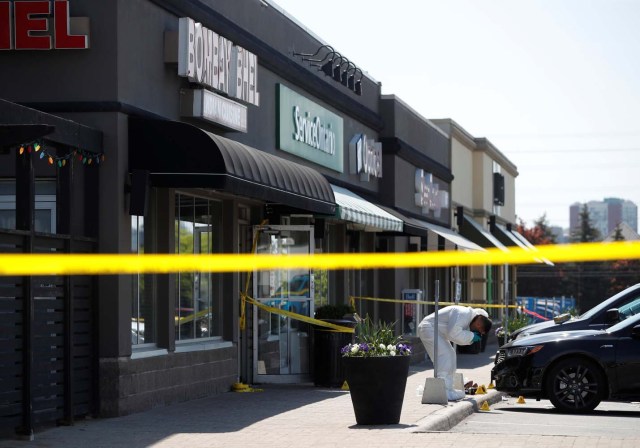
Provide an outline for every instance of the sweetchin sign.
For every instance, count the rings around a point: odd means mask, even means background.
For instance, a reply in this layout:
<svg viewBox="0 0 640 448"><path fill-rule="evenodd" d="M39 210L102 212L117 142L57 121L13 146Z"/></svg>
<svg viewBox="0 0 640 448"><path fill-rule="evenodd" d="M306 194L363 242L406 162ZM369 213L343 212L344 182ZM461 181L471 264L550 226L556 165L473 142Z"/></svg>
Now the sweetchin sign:
<svg viewBox="0 0 640 448"><path fill-rule="evenodd" d="M278 121L277 144L279 149L339 172L343 173L343 119L337 115L281 84L278 84Z"/></svg>
<svg viewBox="0 0 640 448"><path fill-rule="evenodd" d="M69 1L0 1L0 50L40 50L63 49L89 49L89 34L71 34L71 26L72 20L69 16ZM49 28L51 22L54 29Z"/></svg>

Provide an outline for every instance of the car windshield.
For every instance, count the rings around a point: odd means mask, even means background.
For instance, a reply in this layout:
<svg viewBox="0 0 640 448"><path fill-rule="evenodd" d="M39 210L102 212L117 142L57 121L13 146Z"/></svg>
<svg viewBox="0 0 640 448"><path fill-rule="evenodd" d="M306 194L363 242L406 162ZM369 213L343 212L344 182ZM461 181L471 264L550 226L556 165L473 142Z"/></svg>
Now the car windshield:
<svg viewBox="0 0 640 448"><path fill-rule="evenodd" d="M634 326L640 324L640 313L623 320L612 326L607 329L607 333L612 333L622 329L630 326Z"/></svg>
<svg viewBox="0 0 640 448"><path fill-rule="evenodd" d="M637 290L640 289L639 285L635 285L634 287L626 289L622 291L587 311L578 317L580 319L586 319L590 318L601 311L614 307L614 303L618 301L622 296L627 294L631 291L628 291L633 288Z"/></svg>

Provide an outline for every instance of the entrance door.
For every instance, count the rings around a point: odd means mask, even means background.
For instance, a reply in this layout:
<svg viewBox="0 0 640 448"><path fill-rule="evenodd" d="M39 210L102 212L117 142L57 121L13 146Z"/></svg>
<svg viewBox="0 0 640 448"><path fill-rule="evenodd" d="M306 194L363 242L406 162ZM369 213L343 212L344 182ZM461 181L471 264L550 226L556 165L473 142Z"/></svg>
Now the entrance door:
<svg viewBox="0 0 640 448"><path fill-rule="evenodd" d="M308 381L310 374L310 325L282 314L272 313L254 305L254 352L254 377L258 382L293 383ZM299 269L276 269L254 272L254 296L257 301L271 307L308 316L313 316L314 292L312 271L307 268ZM261 226L257 228L257 253L285 255L292 254L313 254L313 226Z"/></svg>

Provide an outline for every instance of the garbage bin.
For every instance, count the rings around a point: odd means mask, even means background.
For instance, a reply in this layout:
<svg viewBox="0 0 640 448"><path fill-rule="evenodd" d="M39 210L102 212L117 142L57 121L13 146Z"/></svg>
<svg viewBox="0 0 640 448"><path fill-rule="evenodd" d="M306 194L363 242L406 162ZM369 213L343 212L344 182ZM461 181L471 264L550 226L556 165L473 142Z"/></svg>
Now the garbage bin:
<svg viewBox="0 0 640 448"><path fill-rule="evenodd" d="M457 345L457 352L461 354L477 354L481 352L481 341L477 341L469 345Z"/></svg>
<svg viewBox="0 0 640 448"><path fill-rule="evenodd" d="M334 331L327 327L315 326L312 326L312 338L311 342L313 357L312 372L315 386L328 387L341 387L345 380L344 368L342 360L341 349L346 345L353 342L354 338L354 334ZM356 322L352 320L340 319L320 319L326 322L342 326L353 328L356 326Z"/></svg>

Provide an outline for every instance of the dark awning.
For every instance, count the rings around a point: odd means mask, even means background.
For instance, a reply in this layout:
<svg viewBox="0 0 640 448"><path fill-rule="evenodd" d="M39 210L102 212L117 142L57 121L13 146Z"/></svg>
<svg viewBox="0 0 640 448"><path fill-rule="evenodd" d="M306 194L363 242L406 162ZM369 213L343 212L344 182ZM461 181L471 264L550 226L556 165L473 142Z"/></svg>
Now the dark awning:
<svg viewBox="0 0 640 448"><path fill-rule="evenodd" d="M379 206L391 214L403 221L404 227L404 233L406 234L424 237L428 237L430 231L454 244L458 248L465 251L484 251L483 248L463 237L451 229L407 216L391 207Z"/></svg>
<svg viewBox="0 0 640 448"><path fill-rule="evenodd" d="M532 244L522 235L518 232L511 229L507 227L507 231L516 239L521 242L524 247L531 251L537 251L537 248ZM554 266L554 263L547 259L543 258L537 260L546 264L550 266Z"/></svg>
<svg viewBox="0 0 640 448"><path fill-rule="evenodd" d="M525 250L529 250L529 248L523 243L505 227L497 223L494 222L490 224L490 230L493 235L501 242L506 246L517 246Z"/></svg>
<svg viewBox="0 0 640 448"><path fill-rule="evenodd" d="M129 170L147 170L150 174L150 181L153 186L180 188L213 188L235 194L286 205L321 214L335 214L336 206L333 192L329 183L320 173L311 168L275 156L229 139L210 133L188 123L131 117L129 121Z"/></svg>
<svg viewBox="0 0 640 448"><path fill-rule="evenodd" d="M476 222L471 218L464 216L462 225L459 226L460 234L474 242L480 246L486 248L496 247L504 251L508 251L508 249L495 237L489 232L485 230Z"/></svg>

